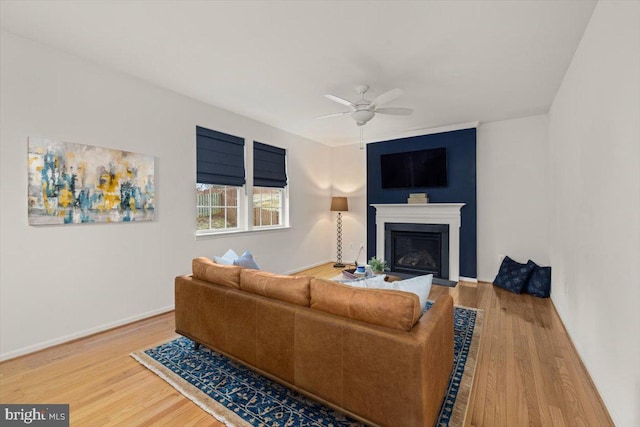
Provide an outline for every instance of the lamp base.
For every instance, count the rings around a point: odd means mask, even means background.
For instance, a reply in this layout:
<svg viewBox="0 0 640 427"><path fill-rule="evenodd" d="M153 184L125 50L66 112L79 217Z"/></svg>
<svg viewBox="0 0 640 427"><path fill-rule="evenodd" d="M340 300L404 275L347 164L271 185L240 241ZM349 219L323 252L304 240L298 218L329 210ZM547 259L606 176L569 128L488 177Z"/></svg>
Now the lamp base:
<svg viewBox="0 0 640 427"><path fill-rule="evenodd" d="M335 268L344 268L345 266L345 264L341 263L336 263L332 266Z"/></svg>

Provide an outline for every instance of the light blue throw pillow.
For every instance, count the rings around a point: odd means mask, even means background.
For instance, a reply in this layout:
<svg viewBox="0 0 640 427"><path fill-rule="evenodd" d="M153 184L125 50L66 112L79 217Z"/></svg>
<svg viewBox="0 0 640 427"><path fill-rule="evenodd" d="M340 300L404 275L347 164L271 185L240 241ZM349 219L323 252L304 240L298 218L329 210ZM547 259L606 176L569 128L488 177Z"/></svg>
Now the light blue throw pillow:
<svg viewBox="0 0 640 427"><path fill-rule="evenodd" d="M229 249L222 257L214 256L214 260L217 264L226 265L233 265L235 260L236 260L240 257L231 249Z"/></svg>
<svg viewBox="0 0 640 427"><path fill-rule="evenodd" d="M233 264L239 266L246 268L251 269L259 270L260 268L256 262L255 261L252 254L251 255L250 251L245 251L240 257L233 261Z"/></svg>

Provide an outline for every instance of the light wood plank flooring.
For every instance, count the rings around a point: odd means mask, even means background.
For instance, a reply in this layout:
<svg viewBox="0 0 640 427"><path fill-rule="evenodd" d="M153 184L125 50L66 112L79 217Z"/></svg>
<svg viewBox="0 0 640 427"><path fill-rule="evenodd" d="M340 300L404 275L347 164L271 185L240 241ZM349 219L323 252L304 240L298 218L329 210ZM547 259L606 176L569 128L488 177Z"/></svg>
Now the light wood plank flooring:
<svg viewBox="0 0 640 427"><path fill-rule="evenodd" d="M466 422L471 426L613 426L612 422L576 352L550 300L514 294L495 288L489 283L460 283L455 289L433 285L430 298L435 299L443 293L451 294L456 305L480 308L485 311L484 328L473 391ZM155 375L129 357L130 352L153 346L175 337L173 313L168 313L0 364L0 403L70 403L71 426L128 426L151 425L182 426L223 426ZM299 273L318 277L331 278L340 272L328 264Z"/></svg>

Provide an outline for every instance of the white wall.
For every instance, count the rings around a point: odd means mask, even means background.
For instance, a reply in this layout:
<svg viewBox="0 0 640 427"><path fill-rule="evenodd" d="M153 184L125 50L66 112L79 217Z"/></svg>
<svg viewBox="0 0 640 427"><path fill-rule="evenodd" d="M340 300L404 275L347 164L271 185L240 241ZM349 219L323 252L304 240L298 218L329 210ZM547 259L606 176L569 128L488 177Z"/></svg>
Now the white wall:
<svg viewBox="0 0 640 427"><path fill-rule="evenodd" d="M478 280L492 282L498 271L501 260L500 256L508 255L517 261L526 263L529 258L539 265L549 265L548 253L549 237L548 231L549 203L548 193L547 140L548 115L539 115L530 117L483 124L478 127L477 140L477 193L478 213L477 217L478 243Z"/></svg>
<svg viewBox="0 0 640 427"><path fill-rule="evenodd" d="M0 357L7 358L104 328L170 309L173 304L173 280L176 275L189 272L192 257L219 255L231 247L238 252L250 248L263 268L277 272L287 272L329 260L331 252L329 236L336 230L329 211L331 169L330 148L260 123L207 105L2 31L0 35L0 119L2 123L0 141ZM34 227L27 223L27 140L31 136L101 146L154 155L156 160L156 221L145 223ZM197 125L287 148L290 189L290 229L223 237L195 238L195 129Z"/></svg>
<svg viewBox="0 0 640 427"><path fill-rule="evenodd" d="M348 196L349 212L343 213L343 263L353 263L358 255L360 245L364 243L364 248L358 258L358 263L366 263L366 231L367 209L366 176L366 150L361 150L357 144L331 148L332 168L332 196ZM335 259L336 253L335 220L335 211L332 216L334 232L332 240L332 259Z"/></svg>
<svg viewBox="0 0 640 427"><path fill-rule="evenodd" d="M596 8L550 110L549 138L551 211L551 236L550 259L552 267L552 299L583 361L591 375L617 426L640 426L640 76L640 2L600 1Z"/></svg>

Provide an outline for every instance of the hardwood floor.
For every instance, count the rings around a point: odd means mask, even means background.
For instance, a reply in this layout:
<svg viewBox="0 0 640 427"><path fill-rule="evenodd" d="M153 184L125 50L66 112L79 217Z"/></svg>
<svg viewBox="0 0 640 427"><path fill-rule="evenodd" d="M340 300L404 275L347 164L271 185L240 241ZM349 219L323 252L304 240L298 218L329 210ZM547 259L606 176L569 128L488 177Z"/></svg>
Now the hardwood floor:
<svg viewBox="0 0 640 427"><path fill-rule="evenodd" d="M449 293L453 297L455 305L484 309L484 326L473 389L466 419L467 426L614 426L612 421L573 346L550 299L542 299L526 295L517 295L495 287L488 283L461 282L454 288L433 285L430 295L432 300L445 293ZM312 276L328 278L336 276L341 271L328 264L301 273Z"/></svg>
<svg viewBox="0 0 640 427"><path fill-rule="evenodd" d="M434 299L444 293L452 294L455 304L483 309L485 313L483 333L474 386L466 421L468 426L613 426L612 422L566 333L550 300L514 294L495 288L489 283L460 283L454 289L433 285L430 298ZM0 364L0 403L70 403L71 426L129 426L150 425L183 426L223 426L163 381L131 358L128 354L175 338L173 313L168 313ZM340 272L328 264L299 273L329 279Z"/></svg>
<svg viewBox="0 0 640 427"><path fill-rule="evenodd" d="M0 364L0 403L70 403L70 421L72 426L98 426L169 425L201 425L222 426L189 400L185 398L172 387L131 358L128 353L159 344L177 336L174 331L174 316L171 312L70 343L58 346Z"/></svg>

